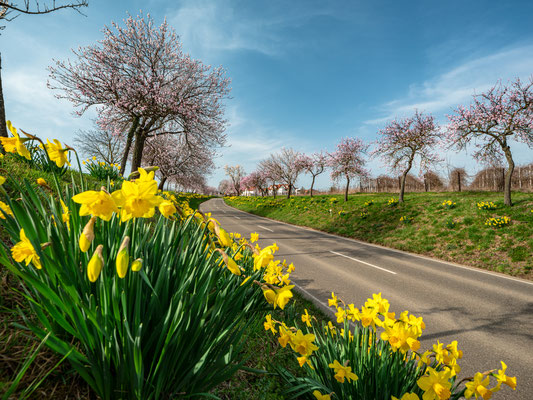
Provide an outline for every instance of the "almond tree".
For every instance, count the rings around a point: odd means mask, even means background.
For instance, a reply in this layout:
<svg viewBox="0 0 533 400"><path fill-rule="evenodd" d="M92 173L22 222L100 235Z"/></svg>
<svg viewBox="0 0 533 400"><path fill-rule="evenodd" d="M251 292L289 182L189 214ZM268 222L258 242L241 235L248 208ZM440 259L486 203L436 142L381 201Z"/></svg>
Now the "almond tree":
<svg viewBox="0 0 533 400"><path fill-rule="evenodd" d="M241 182L245 175L245 169L240 165L231 166L227 165L224 168L226 174L229 178L234 190L239 197L242 192L243 187Z"/></svg>
<svg viewBox="0 0 533 400"><path fill-rule="evenodd" d="M417 163L421 171L427 170L431 164L440 160L434 148L440 139L440 132L433 116L429 115L425 116L417 111L415 111L415 116L399 120L395 120L391 122L382 130L378 132L379 138L375 144L375 149L372 153L373 156L378 156L388 165L392 172L401 172L399 203L404 202L405 185L407 176L412 167Z"/></svg>
<svg viewBox="0 0 533 400"><path fill-rule="evenodd" d="M511 140L522 142L532 149L533 145L533 76L528 83L524 84L518 79L507 86L498 83L485 93L473 96L473 103L468 107L460 106L455 110L455 114L448 116L450 122L447 139L451 146L460 150L465 148L473 141L476 149L473 157L482 162L496 164L505 158L507 162L507 169L504 182L504 205L512 206L511 193L511 181L515 165L509 144Z"/></svg>
<svg viewBox="0 0 533 400"><path fill-rule="evenodd" d="M328 165L331 169L331 178L334 180L338 180L343 177L346 178L346 183L344 200L348 202L348 193L350 181L358 176L360 177L369 174L364 168L365 162L363 155L367 152L368 146L360 138L344 138L337 144L335 153L329 154Z"/></svg>
<svg viewBox="0 0 533 400"><path fill-rule="evenodd" d="M57 97L72 101L80 116L89 108L96 106L99 114L99 123L105 127L114 129L116 134L126 135L122 167L124 171L130 148L133 143L132 172L140 166L146 140L156 134L180 134L200 137L202 141L224 144L225 138L224 131L226 122L223 118L223 100L229 93L229 82L222 68L211 68L183 53L181 44L176 34L165 21L159 28L155 27L152 19L148 16L128 17L124 22L124 28L115 23L103 30L104 38L96 44L73 50L76 60L58 61L50 69L50 78L55 84L48 83L50 88L58 90Z"/></svg>
<svg viewBox="0 0 533 400"><path fill-rule="evenodd" d="M287 185L287 198L291 198L292 191L296 184L298 177L303 170L305 161L302 153L300 153L291 148L282 148L280 152L270 156L272 167L275 176L277 176L278 182Z"/></svg>
<svg viewBox="0 0 533 400"><path fill-rule="evenodd" d="M160 178L159 189L162 190L167 180L182 184L190 181L190 177L197 179L200 177L204 177L212 172L215 166L213 160L216 152L199 143L192 140L186 140L184 136L166 135L157 135L148 139L146 143L146 147L143 157L143 164L160 167L155 174Z"/></svg>
<svg viewBox="0 0 533 400"><path fill-rule="evenodd" d="M251 190L255 189L261 193L261 196L264 196L267 189L267 177L263 173L258 171L254 171L247 176L243 178L241 182L242 186L246 188L247 190Z"/></svg>
<svg viewBox="0 0 533 400"><path fill-rule="evenodd" d="M258 168L260 172L264 178L266 182L270 182L270 187L272 187L273 197L276 198L277 184L281 179L281 171L279 165L276 160L275 156L271 154L269 158L261 161L259 164ZM268 187L267 192L268 194Z"/></svg>
<svg viewBox="0 0 533 400"><path fill-rule="evenodd" d="M313 153L311 156L303 155L301 159L301 162L305 171L312 175L312 181L310 189L310 197L313 197L313 189L316 177L320 174L324 172L327 165L327 155L322 151L317 153Z"/></svg>

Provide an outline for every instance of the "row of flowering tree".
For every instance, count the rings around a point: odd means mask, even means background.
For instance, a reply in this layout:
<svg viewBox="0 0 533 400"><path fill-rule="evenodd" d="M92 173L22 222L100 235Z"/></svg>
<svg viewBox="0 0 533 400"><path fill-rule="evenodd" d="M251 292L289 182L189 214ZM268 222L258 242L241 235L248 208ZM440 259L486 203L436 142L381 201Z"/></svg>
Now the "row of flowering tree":
<svg viewBox="0 0 533 400"><path fill-rule="evenodd" d="M504 204L511 206L511 186L515 164L510 146L510 141L523 142L528 148L533 148L533 76L526 85L518 79L506 86L499 83L483 94L474 95L473 102L469 107L459 106L448 118L450 122L446 129L439 127L434 116L425 114L416 110L413 116L391 121L379 132L370 156L380 158L391 171L400 174L400 186L399 203L404 201L406 182L411 170L417 167L423 177L426 188L430 181L437 181L428 168L443 161L438 154L444 149L464 150L472 143L476 149L474 157L481 162L488 164L501 164L504 157L507 163L507 168L504 174ZM341 179L346 181L345 198L347 202L350 183L355 179L368 180L369 173L365 168L365 158L369 145L357 138L345 138L340 141L333 153L322 152L307 156L292 149L284 149L259 163L257 171L243 182L249 188L257 188L263 195L268 182L273 188L276 183L282 183L288 187L287 197L290 197L299 175L304 171L312 175L311 196L316 177L328 167L331 171L331 178L337 181ZM460 191L461 183L464 178L464 171L456 171L451 178L459 180L457 185Z"/></svg>

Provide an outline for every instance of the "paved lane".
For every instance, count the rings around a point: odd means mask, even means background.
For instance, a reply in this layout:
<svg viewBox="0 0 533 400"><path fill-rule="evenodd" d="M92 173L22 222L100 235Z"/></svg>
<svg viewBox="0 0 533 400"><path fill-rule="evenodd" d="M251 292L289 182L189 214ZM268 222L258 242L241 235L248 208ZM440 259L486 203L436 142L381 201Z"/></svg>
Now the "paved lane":
<svg viewBox="0 0 533 400"><path fill-rule="evenodd" d="M213 199L200 205L203 212L211 212L227 231L238 232L249 237L251 232L260 233L260 247L276 242L280 249L276 256L294 263L296 269L292 276L293 281L303 293L321 303L324 309L332 291L349 303L353 302L358 308L373 293L381 292L391 303L391 310L398 314L405 310L424 318L426 329L421 339L422 349L428 348L438 340L446 344L458 339L459 346L464 352L461 377L471 376L475 372L501 367L499 361L504 360L508 366L508 374L517 376L518 384L516 393L507 388L494 395L496 399L533 400L533 282L468 267L457 265L332 235L267 219L240 211L226 205L222 199Z"/></svg>

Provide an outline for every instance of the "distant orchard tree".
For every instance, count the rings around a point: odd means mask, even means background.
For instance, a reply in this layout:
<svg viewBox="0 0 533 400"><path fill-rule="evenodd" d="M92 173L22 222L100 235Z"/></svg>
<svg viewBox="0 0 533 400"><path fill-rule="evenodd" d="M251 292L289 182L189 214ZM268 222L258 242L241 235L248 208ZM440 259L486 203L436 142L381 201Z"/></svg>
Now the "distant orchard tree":
<svg viewBox="0 0 533 400"><path fill-rule="evenodd" d="M292 190L295 188L298 177L303 170L305 161L303 158L303 154L298 152L291 148L282 148L280 152L271 156L270 161L272 165L272 170L278 181L279 182L287 186L287 198L291 198Z"/></svg>
<svg viewBox="0 0 533 400"><path fill-rule="evenodd" d="M218 186L218 192L223 195L226 195L235 194L233 185L231 181L229 180L221 180Z"/></svg>
<svg viewBox="0 0 533 400"><path fill-rule="evenodd" d="M74 140L75 143L80 152L85 156L89 158L95 157L109 164L118 164L121 162L124 145L123 140L118 136L109 131L100 129L91 129L93 130L79 131Z"/></svg>
<svg viewBox="0 0 533 400"><path fill-rule="evenodd" d="M451 147L463 150L472 141L477 149L473 156L481 162L496 164L505 158L508 166L505 176L504 189L504 205L512 206L511 193L511 183L515 165L509 144L509 140L515 140L523 143L532 149L533 145L533 76L528 83L524 85L519 78L506 87L499 83L486 92L479 95L474 95L473 102L468 108L460 106L455 110L455 114L448 116L450 123L448 131L448 141Z"/></svg>
<svg viewBox="0 0 533 400"><path fill-rule="evenodd" d="M346 178L346 183L344 200L348 202L348 193L350 182L353 179L358 176L360 177L369 174L364 168L365 162L363 155L367 152L368 146L361 139L355 138L344 138L337 144L336 151L328 156L328 166L332 169L331 176L333 180L337 180L341 178Z"/></svg>
<svg viewBox="0 0 533 400"><path fill-rule="evenodd" d="M239 196L241 195L242 191L242 180L246 175L245 171L243 167L239 165L232 166L226 165L224 168L226 174L230 179L232 186L234 192Z"/></svg>
<svg viewBox="0 0 533 400"><path fill-rule="evenodd" d="M427 192L428 191L432 191L439 190L444 188L444 183L441 178L438 174L432 171L426 171L423 175L424 186L424 190Z"/></svg>
<svg viewBox="0 0 533 400"><path fill-rule="evenodd" d="M222 101L230 92L229 82L223 69L210 67L184 53L178 37L166 22L157 28L149 15L127 18L124 28L115 23L103 30L104 38L96 44L73 50L76 61L56 62L50 69L50 88L58 90L57 97L66 99L72 102L80 115L93 106L98 107L99 123L103 126L115 129L117 134L125 135L125 148L122 163L123 170L132 145L132 171L136 171L141 164L146 141L153 135L173 134L198 137L204 142L222 144L226 141L224 133L226 122L223 117L224 109Z"/></svg>
<svg viewBox="0 0 533 400"><path fill-rule="evenodd" d="M327 164L327 154L321 151L321 152L314 153L310 156L305 155L301 157L301 162L306 172L312 175L312 181L310 189L310 197L313 197L313 189L316 177L325 171Z"/></svg>
<svg viewBox="0 0 533 400"><path fill-rule="evenodd" d="M438 155L434 152L434 148L440 139L440 135L438 127L433 116L425 116L417 111L415 111L415 116L399 120L395 120L391 122L382 130L378 132L379 138L376 142L375 150L372 153L373 156L379 156L389 167L393 171L402 173L401 177L399 201L401 204L404 200L406 177L413 166L418 163L421 170L426 170L429 165L439 160Z"/></svg>
<svg viewBox="0 0 533 400"><path fill-rule="evenodd" d="M276 194L278 187L277 183L279 183L281 179L281 172L278 164L275 157L271 153L270 157L260 162L258 168L261 173L267 182L270 183L269 187L272 188L273 197L276 198Z"/></svg>
<svg viewBox="0 0 533 400"><path fill-rule="evenodd" d="M254 171L242 179L241 183L244 188L248 190L254 190L264 196L268 189L267 180L266 176L262 173L258 171Z"/></svg>
<svg viewBox="0 0 533 400"><path fill-rule="evenodd" d="M460 193L467 185L468 174L465 169L457 167L452 169L449 174L449 185L452 190L456 190Z"/></svg>
<svg viewBox="0 0 533 400"><path fill-rule="evenodd" d="M195 179L208 175L214 170L215 166L213 160L215 152L195 140L186 140L184 136L166 135L157 135L148 139L146 143L146 148L143 155L143 163L146 165L159 167L156 174L160 180L159 189L163 189L167 180L178 182L186 182L191 176Z"/></svg>

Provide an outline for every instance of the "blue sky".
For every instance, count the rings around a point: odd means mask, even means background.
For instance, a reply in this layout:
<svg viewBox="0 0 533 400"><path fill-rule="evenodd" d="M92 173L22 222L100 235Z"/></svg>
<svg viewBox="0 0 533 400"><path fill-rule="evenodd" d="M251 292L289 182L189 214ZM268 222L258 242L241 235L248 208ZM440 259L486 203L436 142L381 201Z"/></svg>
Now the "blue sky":
<svg viewBox="0 0 533 400"><path fill-rule="evenodd" d="M171 0L117 1L90 0L84 17L70 10L44 16L21 16L9 23L0 37L2 56L2 76L7 117L17 126L44 137L56 138L71 144L77 131L91 127L95 112L88 112L82 119L72 115L73 107L68 102L56 100L46 87L47 69L54 59L63 60L71 56L70 49L91 44L102 38L101 28L113 21L122 21L128 12L135 16L141 10L150 13L159 24L165 16L181 38L185 51L207 64L224 67L232 81L231 99L226 100L228 147L221 149L216 165L241 164L251 173L257 162L284 146L308 153L323 149L332 151L341 137L356 136L368 142L376 140L376 132L392 118L411 115L415 108L435 115L443 124L454 106L470 102L472 94L483 92L500 79L504 82L519 77L526 79L533 75L533 2L527 1L318 1L308 0L276 1ZM465 167L472 172L480 168L467 153L442 152L449 165ZM513 147L517 163L533 162L533 150L516 143ZM371 160L369 166L374 176L386 171L378 160ZM208 180L215 187L225 174L220 167ZM329 175L323 174L317 182L319 187L330 187ZM300 185L308 186L311 180L304 176L299 181ZM445 163L439 169L443 175L447 168Z"/></svg>

